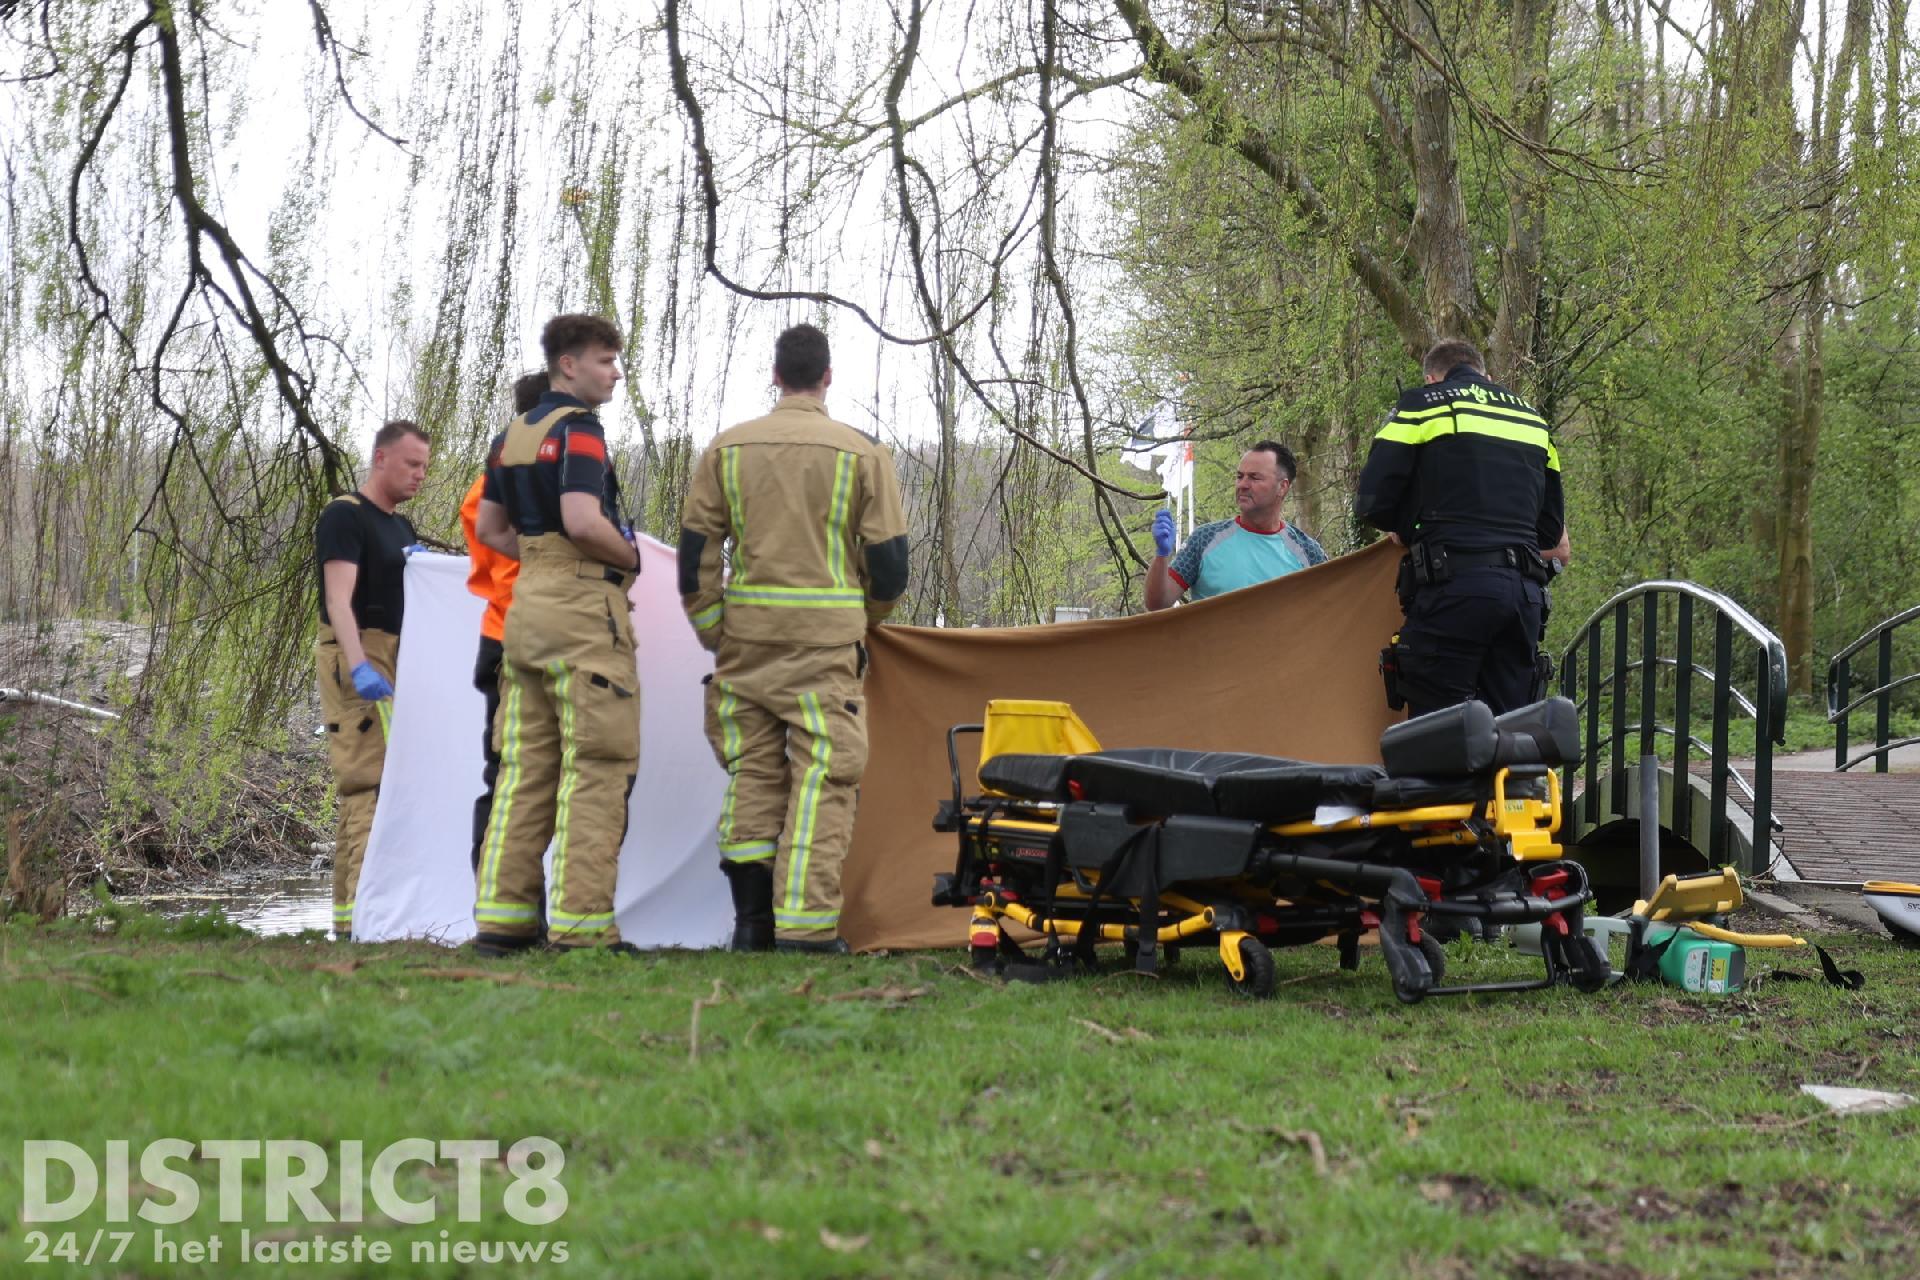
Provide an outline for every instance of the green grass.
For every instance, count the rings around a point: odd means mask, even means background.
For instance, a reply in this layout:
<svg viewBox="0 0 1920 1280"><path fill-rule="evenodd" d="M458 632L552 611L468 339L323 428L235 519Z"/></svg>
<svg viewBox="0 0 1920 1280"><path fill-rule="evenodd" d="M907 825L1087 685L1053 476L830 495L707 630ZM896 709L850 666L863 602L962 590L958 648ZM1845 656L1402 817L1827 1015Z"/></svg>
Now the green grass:
<svg viewBox="0 0 1920 1280"><path fill-rule="evenodd" d="M1277 997L1247 1004L1226 992L1214 957L1192 953L1160 981L1113 973L1045 987L987 984L956 970L957 954L845 959L707 954L540 956L491 963L421 945L358 948L238 937L204 919L179 930L123 914L106 935L80 925L0 928L0 1205L0 1275L476 1275L506 1267L407 1261L412 1241L568 1241L568 1265L514 1270L566 1276L915 1277L1900 1275L1920 1268L1914 1162L1920 1112L1832 1118L1797 1090L1806 1080L1920 1092L1918 957L1880 942L1844 939L1840 955L1869 974L1864 993L1764 981L1748 995L1708 998L1648 986L1395 1003L1375 953L1346 975L1329 947L1282 951ZM361 1140L370 1156L396 1138L513 1140L547 1135L564 1148L568 1211L550 1227L520 1226L502 1212L503 1171L485 1171L482 1222L454 1221L452 1171L406 1170L400 1189L414 1198L438 1189L450 1205L434 1223L333 1228L326 1241L387 1240L400 1260L390 1264L156 1264L150 1224L107 1225L99 1209L48 1231L134 1230L116 1266L25 1265L21 1139L64 1138L102 1158L109 1139L210 1138ZM206 1191L193 1220L163 1229L174 1241L270 1234L255 1161L240 1222L217 1221L215 1164L189 1166ZM1523 976L1538 962L1463 942L1450 954L1451 977ZM700 1011L697 1055L688 1041L695 1003L719 995Z"/></svg>

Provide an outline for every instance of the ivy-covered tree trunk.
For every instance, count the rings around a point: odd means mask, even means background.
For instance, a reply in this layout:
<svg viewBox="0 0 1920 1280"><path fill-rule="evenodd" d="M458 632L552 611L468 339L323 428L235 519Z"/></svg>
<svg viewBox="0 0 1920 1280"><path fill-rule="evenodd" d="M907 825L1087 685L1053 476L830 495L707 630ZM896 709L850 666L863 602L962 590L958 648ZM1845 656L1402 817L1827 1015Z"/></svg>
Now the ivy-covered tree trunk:
<svg viewBox="0 0 1920 1280"><path fill-rule="evenodd" d="M1404 0L1402 14L1406 29L1418 49L1411 51L1411 100L1410 125L1416 206L1410 239L1424 279L1428 314L1436 336L1478 339L1483 331L1477 309L1471 247L1472 239L1461 183L1453 120L1453 95L1443 75L1420 55L1442 47L1430 5L1423 0Z"/></svg>
<svg viewBox="0 0 1920 1280"><path fill-rule="evenodd" d="M1508 179L1508 239L1502 255L1498 309L1486 352L1493 377L1514 386L1532 382L1528 374L1541 289L1541 268L1546 237L1548 174L1539 152L1547 145L1550 101L1548 63L1554 12L1553 0L1513 0L1510 24L1510 48L1513 61L1512 96L1515 114L1531 151L1516 158L1515 171Z"/></svg>
<svg viewBox="0 0 1920 1280"><path fill-rule="evenodd" d="M1781 499L1776 528L1779 577L1779 631L1788 656L1790 692L1813 693L1813 610L1814 592L1812 500L1824 401L1824 288L1812 287L1806 313L1797 319L1785 345L1790 355L1784 375L1783 416L1778 462Z"/></svg>

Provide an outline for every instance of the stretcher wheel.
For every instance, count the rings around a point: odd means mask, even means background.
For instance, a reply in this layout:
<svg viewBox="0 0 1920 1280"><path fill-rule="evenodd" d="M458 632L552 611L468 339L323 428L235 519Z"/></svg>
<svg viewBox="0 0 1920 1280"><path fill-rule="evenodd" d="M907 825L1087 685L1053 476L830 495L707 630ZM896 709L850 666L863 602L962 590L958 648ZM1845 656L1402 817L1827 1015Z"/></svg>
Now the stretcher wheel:
<svg viewBox="0 0 1920 1280"><path fill-rule="evenodd" d="M1390 960L1389 967L1390 983L1397 999L1404 1004L1416 1004L1423 1000L1431 987L1438 984L1445 965L1444 951L1439 941L1423 930L1421 940L1414 949L1417 961L1411 955L1405 956L1406 960L1426 970L1425 974L1414 974L1410 984L1401 982Z"/></svg>
<svg viewBox="0 0 1920 1280"><path fill-rule="evenodd" d="M1267 946L1251 936L1239 941L1240 957L1246 976L1237 980L1229 969L1227 975L1230 989L1237 995L1246 998L1266 998L1272 995L1276 986L1276 968L1273 954Z"/></svg>
<svg viewBox="0 0 1920 1280"><path fill-rule="evenodd" d="M1582 931L1567 939L1565 943L1570 963L1569 980L1577 991L1589 994L1604 989L1611 980L1610 964L1591 938Z"/></svg>
<svg viewBox="0 0 1920 1280"><path fill-rule="evenodd" d="M1423 929L1419 948L1430 969L1433 983L1438 986L1443 980L1446 968L1446 953L1443 945L1432 933Z"/></svg>

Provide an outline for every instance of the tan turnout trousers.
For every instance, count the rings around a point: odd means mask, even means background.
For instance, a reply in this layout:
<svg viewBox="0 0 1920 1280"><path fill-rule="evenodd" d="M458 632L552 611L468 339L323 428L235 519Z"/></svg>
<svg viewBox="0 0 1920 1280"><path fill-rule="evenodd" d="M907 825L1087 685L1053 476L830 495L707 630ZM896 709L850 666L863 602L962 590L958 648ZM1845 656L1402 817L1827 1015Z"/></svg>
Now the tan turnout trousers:
<svg viewBox="0 0 1920 1280"><path fill-rule="evenodd" d="M554 845L550 882L545 883L549 942L570 947L618 943L614 914L616 867L637 767L640 702L628 589L634 577L583 555L561 534L521 538L522 563L504 633L500 709L493 726L500 761L495 799L480 857L475 918L479 933L528 938L538 934L544 852Z"/></svg>
<svg viewBox="0 0 1920 1280"><path fill-rule="evenodd" d="M336 784L336 836L333 869L333 926L337 937L350 938L356 893L375 810L383 769L392 702L369 702L358 695L352 680L350 667L329 624L320 623L315 655L323 723ZM362 629L359 634L366 659L391 683L395 683L399 636L383 630Z"/></svg>
<svg viewBox="0 0 1920 1280"><path fill-rule="evenodd" d="M868 756L861 648L855 643L818 647L757 643L723 638L706 696L707 736L728 776L718 834L722 859L733 862L773 861L775 929L779 938L799 941L828 940L836 935L841 906L841 870L851 839L859 784Z"/></svg>

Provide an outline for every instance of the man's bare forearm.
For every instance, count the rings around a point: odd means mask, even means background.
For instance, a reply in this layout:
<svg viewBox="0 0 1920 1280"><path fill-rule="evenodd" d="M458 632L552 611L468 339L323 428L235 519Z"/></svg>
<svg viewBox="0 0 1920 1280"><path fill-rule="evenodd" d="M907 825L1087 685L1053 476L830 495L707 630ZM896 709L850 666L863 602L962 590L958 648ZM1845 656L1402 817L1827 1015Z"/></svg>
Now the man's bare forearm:
<svg viewBox="0 0 1920 1280"><path fill-rule="evenodd" d="M1149 611L1159 611L1170 607L1179 600L1182 590L1169 572L1170 556L1156 556L1149 566L1144 591L1145 605Z"/></svg>
<svg viewBox="0 0 1920 1280"><path fill-rule="evenodd" d="M365 653L351 601L351 591L340 591L330 584L327 591L328 617L335 637L350 670L365 661Z"/></svg>

